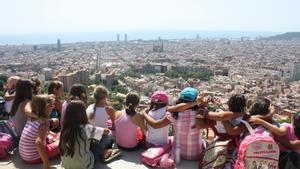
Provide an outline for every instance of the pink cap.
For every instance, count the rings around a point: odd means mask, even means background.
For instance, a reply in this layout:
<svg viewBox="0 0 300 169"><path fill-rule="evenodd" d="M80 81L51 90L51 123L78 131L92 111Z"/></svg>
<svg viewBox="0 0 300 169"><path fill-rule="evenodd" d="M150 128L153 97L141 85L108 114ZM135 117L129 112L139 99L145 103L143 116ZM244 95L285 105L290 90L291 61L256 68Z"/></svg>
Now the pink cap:
<svg viewBox="0 0 300 169"><path fill-rule="evenodd" d="M166 103L167 105L168 101L168 96L166 92L162 91L155 91L151 97L151 102L158 103Z"/></svg>

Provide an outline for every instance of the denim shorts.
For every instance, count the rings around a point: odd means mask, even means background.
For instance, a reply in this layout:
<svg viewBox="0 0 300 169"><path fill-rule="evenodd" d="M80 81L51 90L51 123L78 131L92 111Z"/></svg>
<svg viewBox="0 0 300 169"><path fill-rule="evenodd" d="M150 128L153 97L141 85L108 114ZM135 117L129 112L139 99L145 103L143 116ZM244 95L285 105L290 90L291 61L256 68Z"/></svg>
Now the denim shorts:
<svg viewBox="0 0 300 169"><path fill-rule="evenodd" d="M91 143L90 149L92 152L94 156L95 162L100 161L101 157L102 158L104 150L106 149L110 149L112 146L112 139L111 137L107 135L103 135L100 141L96 140L92 140Z"/></svg>

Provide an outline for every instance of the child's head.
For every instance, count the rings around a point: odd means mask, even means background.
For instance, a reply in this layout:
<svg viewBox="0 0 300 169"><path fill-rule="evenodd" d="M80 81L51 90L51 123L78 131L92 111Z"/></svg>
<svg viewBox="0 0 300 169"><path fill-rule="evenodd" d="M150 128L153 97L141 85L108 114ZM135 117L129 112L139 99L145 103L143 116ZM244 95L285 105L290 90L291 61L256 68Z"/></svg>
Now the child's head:
<svg viewBox="0 0 300 169"><path fill-rule="evenodd" d="M56 98L57 97L58 98L62 96L64 91L63 87L63 83L60 81L51 81L49 84L48 90L48 94L54 94Z"/></svg>
<svg viewBox="0 0 300 169"><path fill-rule="evenodd" d="M69 94L70 100L80 100L84 102L86 105L87 103L87 95L85 87L81 84L74 84L71 88Z"/></svg>
<svg viewBox="0 0 300 169"><path fill-rule="evenodd" d="M162 91L156 91L156 93L155 91L151 97L151 103L150 110L157 110L161 108L166 107L168 104L168 96L166 92Z"/></svg>
<svg viewBox="0 0 300 169"><path fill-rule="evenodd" d="M12 90L16 88L16 85L17 81L21 78L18 76L12 76L8 78L7 81L7 86L8 90Z"/></svg>
<svg viewBox="0 0 300 169"><path fill-rule="evenodd" d="M179 100L181 100L185 102L194 102L196 100L199 93L197 89L190 87L188 87L184 89L180 92L179 96Z"/></svg>
<svg viewBox="0 0 300 169"><path fill-rule="evenodd" d="M230 111L235 112L233 113L237 113L244 112L246 107L246 97L245 99L244 95L240 94L233 94L235 95L231 96L227 103L229 110Z"/></svg>
<svg viewBox="0 0 300 169"><path fill-rule="evenodd" d="M294 115L293 119L293 123L295 135L296 135L299 140L300 138L300 112L299 112L295 115Z"/></svg>
<svg viewBox="0 0 300 169"><path fill-rule="evenodd" d="M39 119L40 118L48 119L51 112L54 106L55 97L54 99L53 95L36 95L34 96L33 96L31 104L32 109L32 113L36 115Z"/></svg>
<svg viewBox="0 0 300 169"><path fill-rule="evenodd" d="M95 103L106 104L108 95L109 93L106 87L102 86L103 85L99 85L94 89L94 92L93 96L94 94Z"/></svg>
<svg viewBox="0 0 300 169"><path fill-rule="evenodd" d="M43 94L43 84L41 80L40 79L36 77L32 77L31 80L31 81L33 85L33 94L35 95L39 94Z"/></svg>
<svg viewBox="0 0 300 169"><path fill-rule="evenodd" d="M263 98L258 99L256 102L255 101L252 105L249 111L250 113L250 115L260 115L264 116L269 114L270 113L270 109L269 108L271 104L270 100Z"/></svg>
<svg viewBox="0 0 300 169"><path fill-rule="evenodd" d="M33 95L33 90L32 88L33 86L30 80L24 79L19 79L16 84L16 93L15 97L10 114L12 116L14 116L18 108L20 103L28 99L29 100L31 100Z"/></svg>
<svg viewBox="0 0 300 169"><path fill-rule="evenodd" d="M136 111L135 110L138 105L140 101L140 98L138 94L136 93L131 92L127 94L125 101L125 105L126 109L125 107L126 114L130 116L134 116L136 113Z"/></svg>
<svg viewBox="0 0 300 169"><path fill-rule="evenodd" d="M88 124L88 121L85 109L85 103L80 100L72 100L68 105L65 114L64 121L63 121L59 147L61 155L64 155L73 157L75 150L75 143L80 139L84 140L82 133L82 129L81 126L84 125Z"/></svg>

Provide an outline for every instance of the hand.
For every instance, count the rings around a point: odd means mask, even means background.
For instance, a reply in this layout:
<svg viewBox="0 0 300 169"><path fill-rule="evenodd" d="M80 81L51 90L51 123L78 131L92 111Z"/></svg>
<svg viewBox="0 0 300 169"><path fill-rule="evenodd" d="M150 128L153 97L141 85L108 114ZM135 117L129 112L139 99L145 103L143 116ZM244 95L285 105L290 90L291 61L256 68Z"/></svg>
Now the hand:
<svg viewBox="0 0 300 169"><path fill-rule="evenodd" d="M106 135L108 135L110 132L111 131L107 128L104 128L103 134Z"/></svg>
<svg viewBox="0 0 300 169"><path fill-rule="evenodd" d="M196 117L196 119L204 119L204 116L200 114L197 114Z"/></svg>
<svg viewBox="0 0 300 169"><path fill-rule="evenodd" d="M251 118L250 116L249 123L254 124L256 124L260 125L262 123L262 119L261 119L257 117L252 116Z"/></svg>

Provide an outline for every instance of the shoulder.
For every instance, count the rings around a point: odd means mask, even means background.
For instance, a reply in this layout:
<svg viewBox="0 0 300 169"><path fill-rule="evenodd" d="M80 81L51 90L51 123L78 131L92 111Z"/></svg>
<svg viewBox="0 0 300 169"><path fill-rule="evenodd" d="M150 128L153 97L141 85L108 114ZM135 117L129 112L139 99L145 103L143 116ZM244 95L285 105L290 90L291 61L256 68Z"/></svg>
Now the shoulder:
<svg viewBox="0 0 300 169"><path fill-rule="evenodd" d="M107 113L112 114L110 113L115 113L116 112L114 108L113 110L113 107L109 106L106 106L105 109Z"/></svg>
<svg viewBox="0 0 300 169"><path fill-rule="evenodd" d="M89 113L95 111L93 110L94 108L94 104L91 104L87 107L86 112Z"/></svg>

